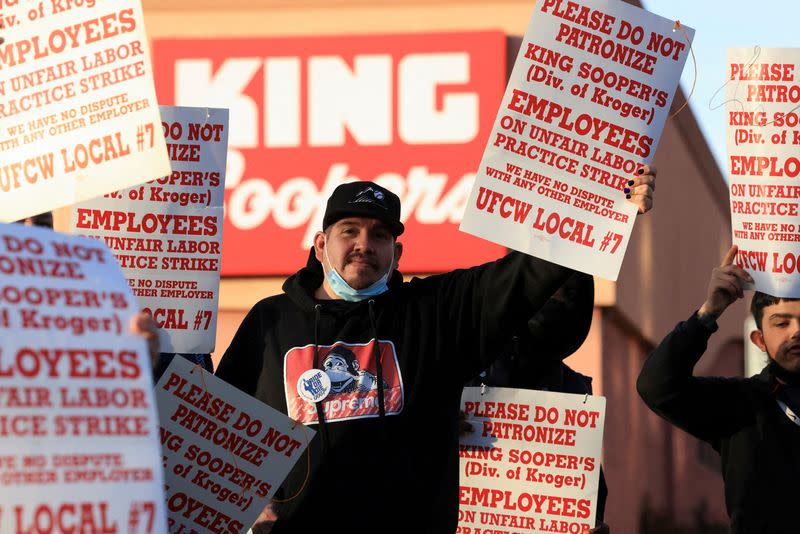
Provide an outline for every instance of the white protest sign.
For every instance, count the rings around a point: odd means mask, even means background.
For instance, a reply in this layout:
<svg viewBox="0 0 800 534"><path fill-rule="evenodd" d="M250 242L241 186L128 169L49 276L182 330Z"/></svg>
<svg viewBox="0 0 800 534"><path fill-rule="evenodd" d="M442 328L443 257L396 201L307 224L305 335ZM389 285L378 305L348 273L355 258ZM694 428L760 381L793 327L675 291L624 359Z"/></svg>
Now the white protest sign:
<svg viewBox="0 0 800 534"><path fill-rule="evenodd" d="M163 484L150 359L143 339L128 333L129 318L136 312L136 304L112 255L104 245L93 240L20 225L0 224L0 532L92 532L145 534L166 532Z"/></svg>
<svg viewBox="0 0 800 534"><path fill-rule="evenodd" d="M203 370L183 358L175 357L155 388L161 424L162 451L164 462L169 531L173 533L239 533L247 531L270 500L297 461L301 458L315 432Z"/></svg>
<svg viewBox="0 0 800 534"><path fill-rule="evenodd" d="M21 1L2 4L4 44L0 45L0 221L13 221L166 175L170 169L162 135L140 0L99 0L75 2Z"/></svg>
<svg viewBox="0 0 800 534"><path fill-rule="evenodd" d="M740 248L735 263L747 270L754 279L756 289L775 296L795 298L800 296L800 267L798 263L800 251L800 216L799 210L800 188L795 182L800 172L798 153L800 143L800 49L777 49L756 47L728 49L728 80L726 85L727 148L733 242Z"/></svg>
<svg viewBox="0 0 800 534"><path fill-rule="evenodd" d="M459 496L459 533L470 534L498 529L513 532L583 532L595 526L599 480L600 461L605 414L605 398L601 397L505 388L486 388L468 387L463 390L461 406L474 431L460 437L459 452L461 470Z"/></svg>
<svg viewBox="0 0 800 534"><path fill-rule="evenodd" d="M218 307L223 221L223 202L228 133L228 110L161 106L161 127L167 140L167 148L173 169L170 174L148 183L83 202L73 207L71 227L73 232L104 239L117 258L142 309L153 316L162 330L161 352L194 353L209 353L214 350Z"/></svg>
<svg viewBox="0 0 800 534"><path fill-rule="evenodd" d="M652 161L689 49L694 30L683 26L673 33L674 22L617 0L593 1L540 0L537 5L524 38L478 172L460 229L508 247L587 273L616 281L636 214L636 207L627 201L624 190L642 164Z"/></svg>

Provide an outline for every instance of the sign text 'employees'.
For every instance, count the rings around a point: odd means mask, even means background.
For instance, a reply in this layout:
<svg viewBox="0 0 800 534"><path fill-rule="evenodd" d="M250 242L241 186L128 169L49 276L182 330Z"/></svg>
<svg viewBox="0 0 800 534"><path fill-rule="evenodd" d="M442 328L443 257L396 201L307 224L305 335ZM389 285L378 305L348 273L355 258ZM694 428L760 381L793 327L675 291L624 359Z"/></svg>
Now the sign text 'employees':
<svg viewBox="0 0 800 534"><path fill-rule="evenodd" d="M195 236L201 235L210 236L216 235L218 231L217 220L215 216L189 215L184 215L165 213L154 214L150 213L140 214L132 212L78 208L76 229L109 230L117 232L157 234L190 235Z"/></svg>
<svg viewBox="0 0 800 534"><path fill-rule="evenodd" d="M142 373L135 352L123 350L119 351L96 349L54 349L38 347L23 347L12 354L6 354L0 366L0 378L57 378L63 376L71 378L114 379L138 379Z"/></svg>
<svg viewBox="0 0 800 534"><path fill-rule="evenodd" d="M460 503L466 505L477 506L514 511L529 512L585 519L589 517L590 511L590 501L586 499L569 498L525 492L517 494L509 490L476 488L462 485L460 489Z"/></svg>
<svg viewBox="0 0 800 534"><path fill-rule="evenodd" d="M44 37L36 35L31 38L9 43L5 47L5 54L0 57L0 69L7 69L30 61L39 60L106 39L122 34L133 32L136 28L136 20L132 9L125 9L100 17L64 26L56 29ZM62 2L52 2L56 6Z"/></svg>
<svg viewBox="0 0 800 534"><path fill-rule="evenodd" d="M535 118L539 121L555 126L567 132L573 132L583 137L587 137L593 140L642 158L648 158L651 153L653 138L587 113L582 113L573 117L573 109L519 89L515 88L507 108L512 111Z"/></svg>

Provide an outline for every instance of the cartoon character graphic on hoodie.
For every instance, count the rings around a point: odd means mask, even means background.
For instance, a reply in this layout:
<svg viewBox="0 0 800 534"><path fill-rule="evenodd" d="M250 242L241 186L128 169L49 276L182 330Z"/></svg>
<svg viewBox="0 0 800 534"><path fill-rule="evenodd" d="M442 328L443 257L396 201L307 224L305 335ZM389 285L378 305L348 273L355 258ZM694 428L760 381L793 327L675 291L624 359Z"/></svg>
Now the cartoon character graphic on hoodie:
<svg viewBox="0 0 800 534"><path fill-rule="evenodd" d="M338 394L356 392L366 392L377 389L378 385L377 377L369 371L361 370L358 360L353 352L342 346L335 346L328 354L323 362L323 368L331 381L331 394ZM388 385L384 380L383 387L388 389Z"/></svg>

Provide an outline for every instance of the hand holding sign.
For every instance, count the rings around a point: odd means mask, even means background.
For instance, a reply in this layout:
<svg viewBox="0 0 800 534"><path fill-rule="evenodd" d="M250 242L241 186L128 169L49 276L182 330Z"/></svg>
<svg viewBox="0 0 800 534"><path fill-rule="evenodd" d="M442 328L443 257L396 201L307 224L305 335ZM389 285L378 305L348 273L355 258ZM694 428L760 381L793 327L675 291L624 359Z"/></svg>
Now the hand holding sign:
<svg viewBox="0 0 800 534"><path fill-rule="evenodd" d="M624 191L628 200L637 206L639 214L643 214L649 211L653 206L653 195L655 190L656 170L655 165L645 165L637 171L637 176L633 177L628 183Z"/></svg>
<svg viewBox="0 0 800 534"><path fill-rule="evenodd" d="M148 349L152 365L155 366L157 362L159 354L159 349L158 326L154 319L148 314L141 312L131 318L130 325L130 330L135 334L139 335L144 338L148 345Z"/></svg>

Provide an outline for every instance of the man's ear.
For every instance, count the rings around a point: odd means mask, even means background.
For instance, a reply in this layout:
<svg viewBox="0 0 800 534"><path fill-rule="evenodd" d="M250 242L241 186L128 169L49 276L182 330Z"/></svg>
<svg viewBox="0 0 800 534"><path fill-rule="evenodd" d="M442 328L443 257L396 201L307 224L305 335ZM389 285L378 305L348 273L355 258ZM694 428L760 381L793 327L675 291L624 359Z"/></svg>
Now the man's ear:
<svg viewBox="0 0 800 534"><path fill-rule="evenodd" d="M316 259L321 263L323 263L324 253L324 249L326 242L325 234L321 230L315 233L313 240L313 247L314 245Z"/></svg>
<svg viewBox="0 0 800 534"><path fill-rule="evenodd" d="M766 352L766 345L764 339L763 332L760 330L753 330L750 334L750 338L751 342L759 348L762 352Z"/></svg>
<svg viewBox="0 0 800 534"><path fill-rule="evenodd" d="M402 255L403 249L403 243L396 241L394 245L395 249L394 256L394 264L393 269L399 269L399 261Z"/></svg>

